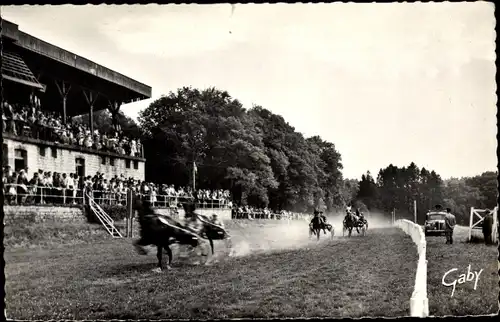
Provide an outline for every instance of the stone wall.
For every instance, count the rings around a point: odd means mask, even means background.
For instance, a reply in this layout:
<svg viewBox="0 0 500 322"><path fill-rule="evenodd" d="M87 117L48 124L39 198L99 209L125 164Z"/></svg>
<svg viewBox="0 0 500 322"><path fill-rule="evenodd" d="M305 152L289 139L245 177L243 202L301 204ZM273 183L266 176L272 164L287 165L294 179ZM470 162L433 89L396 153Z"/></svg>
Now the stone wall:
<svg viewBox="0 0 500 322"><path fill-rule="evenodd" d="M62 146L49 142L25 138L13 138L9 135L5 135L3 145L5 156L12 170L15 170L16 149L26 151L25 162L28 172L28 178L31 179L34 173L41 169L45 171L64 173L76 173L76 159L84 159L85 175L95 175L97 172L104 173L108 179L114 176L124 174L126 178L131 177L143 181L145 177L145 164L144 159L121 156L110 153L89 150L83 148Z"/></svg>
<svg viewBox="0 0 500 322"><path fill-rule="evenodd" d="M32 206L12 206L4 205L4 222L8 225L17 222L24 222L37 223L54 221L71 223L72 222L87 222L87 218L83 206L46 206L42 205ZM217 214L220 220L231 220L231 209L197 209L196 212L203 215L211 216L213 213ZM184 219L184 210L179 208L177 217L170 209L162 208L156 208L155 211L159 214L174 216L177 219Z"/></svg>
<svg viewBox="0 0 500 322"><path fill-rule="evenodd" d="M32 223L55 222L78 223L88 222L83 209L84 208L76 206L72 207L34 206L6 206L4 208L4 221L5 225L12 225L18 223Z"/></svg>

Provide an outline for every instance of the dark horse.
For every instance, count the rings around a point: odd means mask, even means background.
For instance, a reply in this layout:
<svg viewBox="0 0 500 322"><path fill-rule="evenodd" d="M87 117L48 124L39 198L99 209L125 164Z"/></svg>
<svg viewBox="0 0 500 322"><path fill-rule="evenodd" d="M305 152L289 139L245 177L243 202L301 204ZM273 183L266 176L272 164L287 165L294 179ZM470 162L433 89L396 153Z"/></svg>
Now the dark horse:
<svg viewBox="0 0 500 322"><path fill-rule="evenodd" d="M175 244L190 245L193 249L202 245L204 241L196 234L174 220L166 216L160 216L155 214L149 203L138 200L136 204L141 231L141 239L136 242L135 245L141 254L146 254L144 250L137 246L142 246L155 245L157 248L158 268L163 271L163 266L162 259L163 249L166 251L169 258L167 269L169 269L173 258L172 252L170 245ZM202 252L202 256L208 256Z"/></svg>
<svg viewBox="0 0 500 322"><path fill-rule="evenodd" d="M226 230L222 227L211 222L209 218L206 216L198 214L195 214L202 223L203 227L201 237L208 239L211 249L212 255L214 255L214 240L225 240L227 248L231 248L231 241L230 236Z"/></svg>
<svg viewBox="0 0 500 322"><path fill-rule="evenodd" d="M311 221L309 225L309 236L316 235L319 241L320 237L321 230L329 230L332 239L334 235L333 226L329 224L327 224L322 221L319 216L314 216Z"/></svg>

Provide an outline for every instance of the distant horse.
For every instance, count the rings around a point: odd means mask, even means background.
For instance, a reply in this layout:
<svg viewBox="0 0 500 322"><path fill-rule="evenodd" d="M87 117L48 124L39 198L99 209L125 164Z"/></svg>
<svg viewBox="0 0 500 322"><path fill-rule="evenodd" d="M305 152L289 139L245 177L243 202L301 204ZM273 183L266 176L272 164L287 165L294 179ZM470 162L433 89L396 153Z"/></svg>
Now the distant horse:
<svg viewBox="0 0 500 322"><path fill-rule="evenodd" d="M343 236L345 233L345 231L348 231L348 237L351 237L352 231L354 227L358 233L359 235L359 230L358 221L354 214L352 212L348 211L346 217L344 218L343 225Z"/></svg>
<svg viewBox="0 0 500 322"><path fill-rule="evenodd" d="M319 241L320 237L321 230L328 230L330 234L330 238L332 238L333 240L334 234L334 230L332 225L323 223L320 219L321 218L314 216L316 217L313 217L309 225L309 237L312 237L312 235L316 235Z"/></svg>
<svg viewBox="0 0 500 322"><path fill-rule="evenodd" d="M163 271L163 266L162 259L163 249L166 251L169 258L167 268L170 269L173 257L172 251L170 245L175 244L188 245L195 249L199 247L203 247L205 242L202 238L179 223L171 218L155 214L149 203L143 203L139 201L135 204L138 211L138 217L141 230L141 239L136 242L136 246L141 246L154 245L157 247L158 269ZM208 256L207 252L202 252L202 256Z"/></svg>

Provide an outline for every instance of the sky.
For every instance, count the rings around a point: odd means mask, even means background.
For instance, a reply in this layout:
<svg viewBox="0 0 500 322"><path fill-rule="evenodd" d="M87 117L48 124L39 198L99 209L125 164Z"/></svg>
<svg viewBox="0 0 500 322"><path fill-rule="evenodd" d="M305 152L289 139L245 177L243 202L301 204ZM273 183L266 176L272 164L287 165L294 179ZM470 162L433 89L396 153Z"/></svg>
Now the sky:
<svg viewBox="0 0 500 322"><path fill-rule="evenodd" d="M376 177L379 170L389 165L406 166L413 161L420 167L434 170L444 178L476 175L486 171L495 171L497 166L496 143L495 21L493 4L484 2L460 3L320 4L194 5L1 6L2 17L17 24L21 30L128 76L152 87L152 99L121 106L126 115L136 119L139 112L159 97L184 86L199 88L216 87L227 92L250 109L254 103L280 115L306 137L317 135L335 144L342 157L344 178L358 178L368 170Z"/></svg>

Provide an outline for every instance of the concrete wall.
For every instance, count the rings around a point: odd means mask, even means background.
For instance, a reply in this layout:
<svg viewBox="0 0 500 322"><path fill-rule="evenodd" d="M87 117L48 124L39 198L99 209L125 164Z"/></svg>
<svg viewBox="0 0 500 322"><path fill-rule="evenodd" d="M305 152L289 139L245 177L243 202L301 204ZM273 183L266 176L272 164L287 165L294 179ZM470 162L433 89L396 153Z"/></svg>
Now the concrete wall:
<svg viewBox="0 0 500 322"><path fill-rule="evenodd" d="M83 206L56 206L58 207L41 205L31 206L14 206L4 205L4 211L5 215L4 220L6 224L12 224L17 221L37 223L50 221L67 222L87 222L87 218L84 211ZM218 215L221 220L231 220L231 209L198 209L196 213L209 216L215 213ZM184 217L184 209L179 209L177 217L172 213L170 209L162 208L158 208L154 210L159 214L168 215L182 220Z"/></svg>
<svg viewBox="0 0 500 322"><path fill-rule="evenodd" d="M27 153L28 180L32 178L34 172L40 170L63 173L76 173L76 158L81 158L85 160L85 175L94 175L98 172L104 173L108 180L114 176L124 174L126 178L131 177L143 181L145 177L145 164L144 159L120 157L114 154L95 151L94 153L80 151L52 143L38 140L30 140L21 138L16 139L4 137L4 142L7 146L7 153L8 163L14 171L15 159L15 149L24 149ZM40 148L45 148L45 156L41 156ZM125 167L127 158L130 162L130 168ZM114 157L114 166L110 165L110 158ZM56 150L56 157L53 156L52 149ZM138 169L134 169L134 162L137 163ZM102 164L102 158L105 158L105 164Z"/></svg>
<svg viewBox="0 0 500 322"><path fill-rule="evenodd" d="M70 223L78 222L80 223L88 221L83 210L81 207L62 207L40 206L10 206L4 205L4 221L5 225L13 225L17 223L24 223L28 222L30 223L53 222L66 222Z"/></svg>

